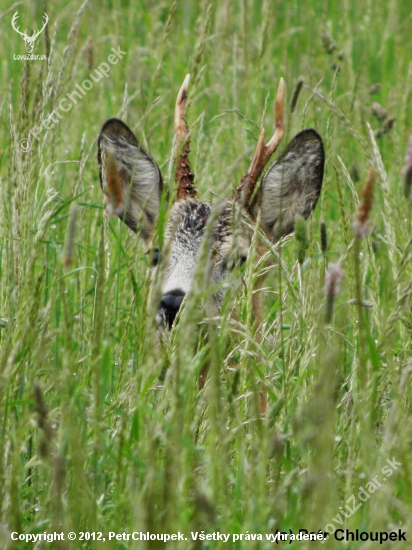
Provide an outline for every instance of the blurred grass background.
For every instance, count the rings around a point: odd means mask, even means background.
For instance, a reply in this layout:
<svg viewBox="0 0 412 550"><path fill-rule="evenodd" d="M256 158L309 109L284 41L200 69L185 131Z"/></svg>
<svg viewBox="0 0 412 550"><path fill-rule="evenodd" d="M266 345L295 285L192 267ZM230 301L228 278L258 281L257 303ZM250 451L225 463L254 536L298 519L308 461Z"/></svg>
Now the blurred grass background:
<svg viewBox="0 0 412 550"><path fill-rule="evenodd" d="M259 533L323 529L328 526L367 530L410 529L412 493L411 452L411 202L405 198L401 172L412 123L410 41L412 10L409 1L227 1L79 1L4 5L0 11L3 51L0 67L0 185L0 372L0 543L2 548L33 548L32 544L11 541L10 532L76 531L185 533L189 541L169 544L170 548L221 548L220 542L191 541L190 532ZM229 197L248 167L261 126L273 132L273 104L280 76L287 82L286 141L304 127L313 127L323 136L327 157L323 191L314 215L307 224L309 245L300 267L293 236L271 251L273 267L265 285L265 319L261 339L256 335L250 306L255 267L248 261L237 319L225 308L220 319L205 320L195 303L186 309L179 325L160 346L150 304L149 262L138 239L117 221L104 217L96 157L96 140L102 123L112 115L125 119L162 168L167 183L173 136L173 109L176 95L186 73L191 72L189 121L192 132L192 162L201 198ZM109 56L113 47L128 53L50 130L44 129L26 154L18 144ZM354 246L352 224L370 165L378 172L369 236ZM332 324L324 326L324 275L329 262L340 262L345 273ZM37 41L34 54L47 54L48 61L20 61L13 56L26 54L23 39L11 28L11 17L19 9L20 30L39 28L45 11L50 22ZM64 541L55 548L156 548L165 543ZM352 515L346 502L377 475L382 486ZM268 393L268 412L262 419L259 414L258 391L263 383ZM331 538L324 548L370 548L366 542L341 543ZM305 81L293 114L288 105L299 77ZM382 467L393 457L402 465L383 482ZM326 253L320 251L320 220L325 219L329 241ZM267 540L231 543L233 548L267 548ZM210 371L206 387L199 389L198 376L206 366ZM370 307L356 306L357 290ZM75 243L67 262L67 240ZM391 543L391 548L406 547L404 543ZM199 283L198 296L206 289Z"/></svg>

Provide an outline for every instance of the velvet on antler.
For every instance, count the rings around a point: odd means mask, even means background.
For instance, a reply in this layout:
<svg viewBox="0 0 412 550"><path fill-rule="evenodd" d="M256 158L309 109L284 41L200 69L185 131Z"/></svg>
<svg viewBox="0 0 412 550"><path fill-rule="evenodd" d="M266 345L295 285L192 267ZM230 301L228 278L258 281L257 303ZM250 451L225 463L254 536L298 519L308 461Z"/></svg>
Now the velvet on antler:
<svg viewBox="0 0 412 550"><path fill-rule="evenodd" d="M191 171L189 162L190 140L189 129L186 120L185 113L187 97L187 93L190 80L190 76L188 73L181 87L177 97L175 111L175 132L176 136L174 150L174 157L176 165L175 176L175 180L177 184L177 198L178 200L190 197L195 197L197 193L194 184L194 175Z"/></svg>

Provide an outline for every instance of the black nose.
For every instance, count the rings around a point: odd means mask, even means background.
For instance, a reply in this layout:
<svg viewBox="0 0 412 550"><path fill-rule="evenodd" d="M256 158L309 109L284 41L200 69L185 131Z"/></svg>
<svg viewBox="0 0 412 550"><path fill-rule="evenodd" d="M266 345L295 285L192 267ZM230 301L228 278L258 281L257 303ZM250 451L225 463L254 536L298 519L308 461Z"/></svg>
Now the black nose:
<svg viewBox="0 0 412 550"><path fill-rule="evenodd" d="M164 319L169 329L171 328L183 300L186 294L181 290L177 289L163 296L160 302L160 306L158 312L158 316Z"/></svg>

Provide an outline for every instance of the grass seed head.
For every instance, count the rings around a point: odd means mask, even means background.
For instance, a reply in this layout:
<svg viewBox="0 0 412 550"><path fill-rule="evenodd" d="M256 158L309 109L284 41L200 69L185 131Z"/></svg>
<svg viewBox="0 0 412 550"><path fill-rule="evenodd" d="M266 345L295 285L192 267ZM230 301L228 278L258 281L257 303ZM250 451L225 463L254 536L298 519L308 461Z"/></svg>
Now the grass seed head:
<svg viewBox="0 0 412 550"><path fill-rule="evenodd" d="M327 250L328 243L327 238L327 228L325 220L322 220L320 224L320 232L321 248L322 254L325 254Z"/></svg>
<svg viewBox="0 0 412 550"><path fill-rule="evenodd" d="M368 235L370 230L368 223L372 206L373 200L374 186L376 178L376 174L374 168L371 167L369 171L369 175L361 194L362 200L361 204L359 206L355 221L354 220L353 228L355 233L355 237L359 239Z"/></svg>
<svg viewBox="0 0 412 550"><path fill-rule="evenodd" d="M78 208L76 204L73 204L70 213L67 231L64 250L63 263L65 267L70 267L73 260L73 256L75 240L76 226L78 214Z"/></svg>
<svg viewBox="0 0 412 550"><path fill-rule="evenodd" d="M333 52L337 47L336 43L330 35L326 33L323 33L321 37L323 47L327 54L332 54Z"/></svg>
<svg viewBox="0 0 412 550"><path fill-rule="evenodd" d="M388 119L388 113L386 109L379 103L377 102L373 102L371 108L371 113L378 121L383 122L387 117Z"/></svg>
<svg viewBox="0 0 412 550"><path fill-rule="evenodd" d="M304 83L304 79L300 76L293 91L290 104L290 112L293 113L296 107L297 101L298 101L301 90Z"/></svg>
<svg viewBox="0 0 412 550"><path fill-rule="evenodd" d="M114 154L112 151L108 151L106 158L106 177L108 196L108 202L107 211L111 214L118 214L122 203L122 188L118 168Z"/></svg>
<svg viewBox="0 0 412 550"><path fill-rule="evenodd" d="M325 277L324 292L326 297L325 320L325 324L330 324L333 317L333 313L335 298L339 295L340 291L340 285L344 274L342 269L339 263L333 263L329 265Z"/></svg>
<svg viewBox="0 0 412 550"><path fill-rule="evenodd" d="M42 390L39 384L37 382L34 387L34 403L35 411L37 416L36 420L37 426L40 431L39 444L38 451L39 449L39 454L42 458L46 458L49 454L51 441L52 441L52 430L48 416L48 410L44 399Z"/></svg>
<svg viewBox="0 0 412 550"><path fill-rule="evenodd" d="M381 85L380 83L374 83L368 90L368 94L372 95L378 93L380 91Z"/></svg>
<svg viewBox="0 0 412 550"><path fill-rule="evenodd" d="M393 127L396 119L393 117L389 116L384 120L382 128L383 129L383 133L388 133Z"/></svg>
<svg viewBox="0 0 412 550"><path fill-rule="evenodd" d="M299 264L302 265L305 259L306 253L309 243L308 239L306 226L305 222L302 217L297 217L295 224L295 236L297 244L297 252Z"/></svg>

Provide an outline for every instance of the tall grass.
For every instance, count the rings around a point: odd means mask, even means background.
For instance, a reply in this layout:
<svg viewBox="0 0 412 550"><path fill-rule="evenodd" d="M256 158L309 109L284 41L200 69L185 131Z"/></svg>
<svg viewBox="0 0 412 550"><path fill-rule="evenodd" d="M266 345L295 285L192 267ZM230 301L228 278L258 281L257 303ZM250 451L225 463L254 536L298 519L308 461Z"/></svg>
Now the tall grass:
<svg viewBox="0 0 412 550"><path fill-rule="evenodd" d="M411 331L412 327L411 204L404 195L401 171L411 126L410 3L394 0L387 2L279 2L240 0L163 2L121 1L47 3L19 6L0 17L4 44L1 73L0 332L0 544L2 548L34 548L33 543L13 542L9 533L102 531L107 541L58 541L56 548L158 548L163 542L108 541L107 532L184 533L188 541L169 543L170 548L221 548L222 542L192 540L190 532L262 533L264 541L227 542L232 548L270 548L264 534L330 527L380 531L403 528L411 540ZM265 322L258 334L251 313L253 282L265 263L247 262L243 287L236 296L238 315L233 317L228 303L216 319L197 306L209 293L204 263L200 265L194 291L173 331L160 342L155 324L148 258L140 241L116 220L105 217L96 161L96 138L104 119L121 114L168 175L172 148L174 99L188 69L192 75L189 117L192 133L192 161L201 198L230 197L247 168L261 126L273 129L273 103L280 76L286 80L289 106L295 85L303 86L286 115L287 140L302 128L313 126L324 137L327 159L322 195L313 217L307 223L307 256L299 261L293 236L270 248L266 259L273 265L264 289ZM18 145L70 93L118 47L128 53L50 129L44 128L28 153ZM34 54L48 52L48 61L17 61L12 56L25 54L23 39L9 25L13 12L19 8L22 28L39 25L45 10L50 18L47 32L39 37ZM370 166L377 174L369 235L356 241L352 226ZM340 263L345 277L325 324L324 277L330 263ZM377 475L381 485L351 516L345 504ZM325 548L370 548L366 542L340 543L331 536ZM168 179L158 235L161 242L172 182ZM263 384L268 396L267 414L260 416L259 392ZM388 459L401 463L385 481L382 471ZM375 118L371 103L380 103L388 114L385 120ZM199 376L208 370L206 385L200 389ZM391 548L406 548L408 543L392 542Z"/></svg>

